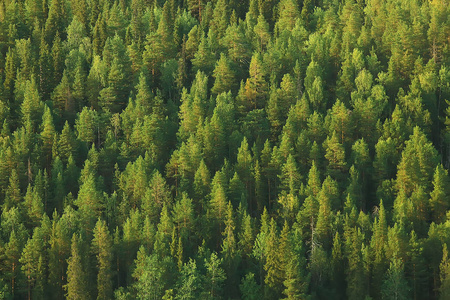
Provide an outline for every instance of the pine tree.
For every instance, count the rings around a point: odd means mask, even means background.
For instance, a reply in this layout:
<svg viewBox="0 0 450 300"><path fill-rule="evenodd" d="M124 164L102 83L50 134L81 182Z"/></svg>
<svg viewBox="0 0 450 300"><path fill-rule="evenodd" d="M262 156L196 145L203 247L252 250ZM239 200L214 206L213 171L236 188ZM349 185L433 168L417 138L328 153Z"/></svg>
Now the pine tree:
<svg viewBox="0 0 450 300"><path fill-rule="evenodd" d="M430 199L430 203L433 217L432 218L434 222L438 223L442 222L445 218L444 214L447 210L449 204L447 198L448 193L447 188L448 184L448 180L447 169L446 171L440 163L436 168L433 179L433 190L430 194L431 198Z"/></svg>
<svg viewBox="0 0 450 300"><path fill-rule="evenodd" d="M3 210L6 211L10 210L12 208L17 208L21 205L20 204L22 198L19 183L19 178L16 169L12 169L11 172L9 179L9 184L5 194L5 197L3 205Z"/></svg>
<svg viewBox="0 0 450 300"><path fill-rule="evenodd" d="M261 288L257 283L254 277L254 273L247 273L242 279L242 281L239 287L241 291L242 297L243 300L254 300L261 299L261 291L260 293Z"/></svg>
<svg viewBox="0 0 450 300"><path fill-rule="evenodd" d="M285 279L283 282L284 288L283 293L286 297L286 300L302 298L306 297L309 279L304 270L306 263L304 256L302 243L298 243L297 239L301 238L298 231L293 230L289 231L289 228L286 222L280 235L280 248L286 255L282 257L284 275Z"/></svg>
<svg viewBox="0 0 450 300"><path fill-rule="evenodd" d="M248 192L250 191L251 180L252 158L249 148L248 142L246 137L244 137L238 150L237 157L236 171L238 172L239 178L243 181ZM248 208L252 209L252 205Z"/></svg>
<svg viewBox="0 0 450 300"><path fill-rule="evenodd" d="M294 195L298 192L300 185L300 181L301 177L297 169L297 165L292 155L290 153L289 155L286 162L283 166L281 171L281 175L279 175L281 187L281 189L292 195Z"/></svg>
<svg viewBox="0 0 450 300"><path fill-rule="evenodd" d="M32 188L30 183L29 183L26 194L24 198L26 210L28 217L31 222L30 223L37 227L41 220L44 213L44 204L41 197L38 192L36 188Z"/></svg>
<svg viewBox="0 0 450 300"><path fill-rule="evenodd" d="M307 194L315 197L319 194L321 187L320 171L318 169L315 161L313 161L310 169L308 174L307 187Z"/></svg>
<svg viewBox="0 0 450 300"><path fill-rule="evenodd" d="M245 213L242 217L243 219L240 221L241 225L241 229L239 233L238 234L238 248L242 256L245 258L250 256L253 248L254 240L254 229L253 229L251 216Z"/></svg>
<svg viewBox="0 0 450 300"><path fill-rule="evenodd" d="M235 66L238 81L245 79L244 74L240 74L248 69L248 65L252 58L252 49L251 44L246 35L244 28L244 23L242 22L238 25L237 23L233 23L228 26L226 30L225 35L222 39L222 44L227 48L228 52L228 56Z"/></svg>
<svg viewBox="0 0 450 300"><path fill-rule="evenodd" d="M65 280L63 280L66 276L65 270L67 266L67 260L70 256L71 244L71 237L70 235L73 229L68 222L67 217L73 217L73 210L66 210L66 217L61 220L57 213L53 214L52 226L51 228L49 242L50 246L48 250L49 258L48 263L49 277L49 283L50 287L58 297L63 297L65 292L64 289Z"/></svg>
<svg viewBox="0 0 450 300"><path fill-rule="evenodd" d="M84 270L80 251L81 242L79 237L75 234L73 234L71 245L71 256L67 261L68 265L67 270L67 283L64 287L67 292L66 295L67 299L88 299L90 298L88 286L88 279L87 275L86 270Z"/></svg>
<svg viewBox="0 0 450 300"><path fill-rule="evenodd" d="M144 212L150 216L158 215L161 208L165 205L169 205L172 203L172 199L169 188L164 178L159 171L155 171L152 176L149 183L149 188L145 192L145 196L140 200L142 201L141 206ZM142 186L136 186L137 190L143 188ZM132 184L133 182L133 177L129 177ZM142 182L146 182L145 181L144 177ZM136 200L140 199L137 196Z"/></svg>
<svg viewBox="0 0 450 300"><path fill-rule="evenodd" d="M422 242L418 238L417 234L413 230L410 235L409 244L409 249L407 253L410 258L411 263L406 265L405 268L406 274L411 274L408 276L412 277L411 289L413 293L414 298L417 299L425 296L424 290L426 290L427 271L427 267L426 262L423 256L424 247Z"/></svg>
<svg viewBox="0 0 450 300"><path fill-rule="evenodd" d="M5 58L5 72L3 84L3 92L7 101L12 104L13 103L12 99L14 90L14 83L16 78L17 64L17 60L15 52L13 48L9 47Z"/></svg>
<svg viewBox="0 0 450 300"><path fill-rule="evenodd" d="M214 84L211 90L212 94L220 94L224 92L232 91L234 92L236 88L236 82L234 72L232 68L231 64L227 56L221 53L220 58L217 62L214 70L212 75L215 79Z"/></svg>
<svg viewBox="0 0 450 300"><path fill-rule="evenodd" d="M345 104L337 100L333 106L327 117L325 122L329 124L329 130L330 134L336 133L340 143L344 145L350 142L352 142L353 130L354 123L352 119L353 118L351 110L348 110L345 105Z"/></svg>
<svg viewBox="0 0 450 300"><path fill-rule="evenodd" d="M322 185L322 188L317 197L319 205L318 213L317 218L317 222L315 230L317 240L323 245L324 249L327 249L330 244L332 238L331 233L331 225L333 216L332 209L337 206L338 196L338 188L336 182L328 176L324 181Z"/></svg>
<svg viewBox="0 0 450 300"><path fill-rule="evenodd" d="M205 5L203 0L188 0L187 2L187 6L188 8L194 16L198 17L199 21L203 20L202 19L202 15L204 8Z"/></svg>
<svg viewBox="0 0 450 300"><path fill-rule="evenodd" d="M276 225L273 217L270 222L269 231L267 232L266 249L265 258L264 269L266 273L264 280L265 285L265 293L266 297L276 297L280 293L282 284L282 280L283 276L281 268L281 258L279 254L279 240Z"/></svg>
<svg viewBox="0 0 450 300"><path fill-rule="evenodd" d="M101 214L104 207L103 199L103 195L99 192L97 188L95 179L94 174L90 173L84 180L81 184L77 199L75 200L74 204L78 206L79 210L81 213L81 225L83 229L86 233L91 232L94 227L95 223L97 219Z"/></svg>
<svg viewBox="0 0 450 300"><path fill-rule="evenodd" d="M403 272L403 265L400 259L395 258L391 261L390 266L385 279L383 283L382 291L382 295L383 299L409 299L409 287Z"/></svg>
<svg viewBox="0 0 450 300"><path fill-rule="evenodd" d="M348 299L360 299L364 297L365 291L365 283L366 281L364 271L362 252L363 241L363 237L360 229L350 228L349 231L345 232L346 238L346 243L345 247L346 255L348 262L346 273L347 285L347 295Z"/></svg>
<svg viewBox="0 0 450 300"><path fill-rule="evenodd" d="M374 253L373 266L373 283L374 289L376 294L380 294L382 290L381 289L382 282L384 278L383 277L388 267L386 262L385 245L387 242L387 224L385 208L381 199L377 212L378 216L373 225L373 232L371 240L371 248Z"/></svg>
<svg viewBox="0 0 450 300"><path fill-rule="evenodd" d="M34 230L33 237L28 240L22 252L21 258L18 260L22 264L21 268L25 275L27 279L27 288L28 298L31 299L32 291L36 291L33 295L38 295L37 290L43 286L39 287L39 282L42 286L44 279L38 277L42 275L43 251L45 246L44 241L44 237L39 227L36 227Z"/></svg>
<svg viewBox="0 0 450 300"><path fill-rule="evenodd" d="M416 126L413 133L410 138L406 143L406 145L402 153L402 157L400 163L398 164L397 179L397 187L402 190L409 196L412 192L415 185L420 185L427 190L431 187L432 178L433 172L437 164L437 152L422 131Z"/></svg>
<svg viewBox="0 0 450 300"><path fill-rule="evenodd" d="M77 136L81 141L92 144L95 140L97 136L98 126L98 116L96 111L88 108L84 107L80 113L75 123L75 127L77 131Z"/></svg>
<svg viewBox="0 0 450 300"><path fill-rule="evenodd" d="M263 14L259 14L257 18L257 22L253 29L254 32L256 36L257 43L256 48L261 52L263 52L267 46L271 39L271 37L269 29L269 25L265 19ZM257 1L253 1L251 2L255 2Z"/></svg>
<svg viewBox="0 0 450 300"><path fill-rule="evenodd" d="M295 93L295 88L293 80L289 74L284 74L279 90L273 87L266 107L268 118L270 121L273 128L273 135L278 136L282 128L285 124L288 114L297 97Z"/></svg>
<svg viewBox="0 0 450 300"><path fill-rule="evenodd" d="M21 241L21 237L17 234L15 230L12 230L10 234L8 243L6 244L4 249L5 267L5 275L6 279L10 281L10 290L13 297L18 290L19 283L20 265L19 258L20 260L21 251L23 246L23 242Z"/></svg>
<svg viewBox="0 0 450 300"><path fill-rule="evenodd" d="M198 48L199 49L195 52L194 57L191 61L193 66L194 71L198 72L199 71L203 72L208 75L210 75L214 68L215 62L216 61L215 54L213 51L212 46L209 41L206 35L202 34Z"/></svg>
<svg viewBox="0 0 450 300"><path fill-rule="evenodd" d="M66 14L64 2L59 0L52 0L49 7L48 17L45 24L45 34L47 42L50 43L53 41L51 39L55 36L58 31L61 35L65 31L66 23L68 19Z"/></svg>
<svg viewBox="0 0 450 300"><path fill-rule="evenodd" d="M222 290L223 284L226 279L226 275L224 271L221 266L223 261L222 259L218 258L217 254L214 251L207 260L206 258L204 262L205 263L206 273L204 285L204 292L202 296L205 299L221 299L222 294Z"/></svg>
<svg viewBox="0 0 450 300"><path fill-rule="evenodd" d="M63 163L67 164L70 157L72 156L72 157L77 154L77 145L75 136L70 127L67 121L66 121L60 136L59 137L57 148L58 148L58 155L62 161Z"/></svg>
<svg viewBox="0 0 450 300"><path fill-rule="evenodd" d="M189 198L186 193L183 192L181 200L177 201L174 206L173 210L173 214L172 218L180 237L186 242L191 234L191 232L195 227L194 207L193 206L192 199Z"/></svg>
<svg viewBox="0 0 450 300"><path fill-rule="evenodd" d="M343 244L341 240L341 235L337 231L333 240L333 244L331 254L331 273L332 271L331 281L332 285L336 291L336 293L342 297L346 293L344 288L345 284L344 263Z"/></svg>
<svg viewBox="0 0 450 300"><path fill-rule="evenodd" d="M222 247L222 253L224 257L223 265L225 271L227 275L226 284L229 295L238 292L234 290L237 285L239 281L236 275L239 265L239 261L240 255L237 248L237 241L235 233L235 225L233 213L233 207L230 202L228 202L225 223L225 227L222 233L223 238Z"/></svg>
<svg viewBox="0 0 450 300"><path fill-rule="evenodd" d="M205 203L203 203L205 197L209 194L210 190L210 173L203 159L202 159L194 177L194 189L195 199L199 202L197 206L197 208L198 212L200 208L204 208L205 207Z"/></svg>
<svg viewBox="0 0 450 300"><path fill-rule="evenodd" d="M324 96L322 76L322 72L318 63L313 59L308 66L306 70L306 74L304 82L306 94L308 97L309 102L314 110L318 112L322 111L326 105L326 99Z"/></svg>
<svg viewBox="0 0 450 300"><path fill-rule="evenodd" d="M188 263L184 264L181 271L181 276L180 276L176 295L174 299L185 300L191 300L198 299L199 295L199 292L201 288L200 284L201 280L201 276L198 269L195 260L190 259Z"/></svg>
<svg viewBox="0 0 450 300"><path fill-rule="evenodd" d="M344 176L347 169L347 164L345 160L345 150L343 146L339 141L336 131L333 131L332 137L328 137L324 143L324 147L326 152L325 157L328 161L328 165L327 169L330 176L337 180L342 182Z"/></svg>
<svg viewBox="0 0 450 300"><path fill-rule="evenodd" d="M295 25L296 21L300 15L298 10L297 5L294 1L290 0L285 0L279 2L278 7L279 17L275 25L277 33L280 35L285 31L287 32L292 31Z"/></svg>
<svg viewBox="0 0 450 300"><path fill-rule="evenodd" d="M164 264L166 262L160 260L157 254L153 254L149 256L145 255L145 251L142 246L138 253L136 260L136 268L133 273L133 277L137 280L135 286L137 293L137 299L161 299L164 289L164 284L163 277L166 270Z"/></svg>
<svg viewBox="0 0 450 300"><path fill-rule="evenodd" d="M160 216L160 221L157 227L156 239L155 244L155 252L162 256L166 254L169 243L170 237L173 231L173 221L169 213L168 208L165 204L162 208Z"/></svg>
<svg viewBox="0 0 450 300"><path fill-rule="evenodd" d="M43 144L42 147L43 154L45 166L49 167L52 160L52 152L53 144L55 140L55 134L56 134L54 126L53 119L51 111L49 107L45 106L44 113L42 117L41 130L40 136Z"/></svg>
<svg viewBox="0 0 450 300"><path fill-rule="evenodd" d="M440 294L439 299L446 299L450 294L450 286L449 282L450 276L449 277L450 271L450 266L448 256L448 251L447 244L443 244L443 255L440 266L440 278L441 284L439 290Z"/></svg>
<svg viewBox="0 0 450 300"><path fill-rule="evenodd" d="M212 18L210 24L212 31L214 31L217 35L219 40L223 35L224 35L228 25L230 15L229 10L227 3L229 1L222 0L218 0L215 5Z"/></svg>
<svg viewBox="0 0 450 300"><path fill-rule="evenodd" d="M21 105L22 123L24 126L29 122L35 128L36 128L41 117L43 110L43 106L39 96L38 89L34 80L30 81L27 81L25 86L24 99Z"/></svg>
<svg viewBox="0 0 450 300"><path fill-rule="evenodd" d="M98 273L97 274L97 299L110 299L112 295L113 290L112 277L112 261L113 257L112 252L112 239L108 230L105 222L99 219L96 224L93 233L93 237L92 244L91 248L96 257Z"/></svg>
<svg viewBox="0 0 450 300"><path fill-rule="evenodd" d="M62 37L59 35L63 33L59 32L54 36L53 40L47 41L47 43L52 44L51 53L51 58L53 62L53 81L54 83L58 83L61 81L63 73L65 66L65 55L66 55L63 47L61 38ZM46 39L48 39L47 35L46 34Z"/></svg>
<svg viewBox="0 0 450 300"><path fill-rule="evenodd" d="M139 76L139 82L137 86L136 87L136 105L137 109L139 107L136 117L141 118L143 118L144 114L148 113L151 111L152 105L152 101L153 95L147 82L147 77L144 72L141 72Z"/></svg>
<svg viewBox="0 0 450 300"><path fill-rule="evenodd" d="M214 180L212 190L210 195L209 212L212 223L213 228L218 231L213 234L215 235L221 233L224 227L224 223L226 215L226 211L227 201L225 191L222 185L218 180Z"/></svg>
<svg viewBox="0 0 450 300"><path fill-rule="evenodd" d="M248 110L255 109L264 107L267 94L267 83L264 78L266 74L263 68L261 56L259 53L255 53L252 57L250 64L249 71L249 77L245 83L244 92L245 98L246 103L239 104L244 106Z"/></svg>
<svg viewBox="0 0 450 300"><path fill-rule="evenodd" d="M427 34L428 40L430 44L430 54L436 64L446 59L444 53L448 51L448 48L444 46L445 42L445 35L449 32L448 11L448 5L442 5L437 1L432 1L430 7L430 11L431 17L429 26Z"/></svg>

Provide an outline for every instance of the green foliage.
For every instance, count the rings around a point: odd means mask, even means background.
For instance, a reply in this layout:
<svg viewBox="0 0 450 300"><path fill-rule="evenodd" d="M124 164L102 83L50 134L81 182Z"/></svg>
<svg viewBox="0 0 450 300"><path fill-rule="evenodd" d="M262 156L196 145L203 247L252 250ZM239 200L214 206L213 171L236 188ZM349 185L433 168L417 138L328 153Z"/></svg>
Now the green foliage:
<svg viewBox="0 0 450 300"><path fill-rule="evenodd" d="M223 283L226 279L226 275L221 265L223 260L219 258L214 251L209 258L205 260L205 266L206 270L205 283L203 297L206 299L222 299L222 289Z"/></svg>
<svg viewBox="0 0 450 300"><path fill-rule="evenodd" d="M176 294L175 299L185 300L194 299L198 298L199 291L201 288L201 275L200 275L196 265L196 261L190 260L188 263L184 264L181 273L178 289Z"/></svg>
<svg viewBox="0 0 450 300"><path fill-rule="evenodd" d="M161 299L164 291L164 280L165 272L167 272L166 266L168 262L159 260L158 255L154 254L147 257L143 248L141 248L138 253L136 260L136 268L133 273L133 277L137 279L135 286L137 299Z"/></svg>
<svg viewBox="0 0 450 300"><path fill-rule="evenodd" d="M97 275L97 299L111 299L113 290L112 279L112 261L113 257L112 248L112 239L110 235L105 222L99 219L96 224L94 229L92 243L92 251L96 256L98 272Z"/></svg>
<svg viewBox="0 0 450 300"><path fill-rule="evenodd" d="M390 266L387 272L386 277L383 283L382 292L382 299L409 299L409 289L408 284L404 276L402 262L398 259L394 259L390 264Z"/></svg>
<svg viewBox="0 0 450 300"><path fill-rule="evenodd" d="M450 133L450 6L447 1L261 0L158 0L104 1L72 0L10 0L0 4L0 208L0 299L368 299L448 299L449 193Z"/></svg>
<svg viewBox="0 0 450 300"><path fill-rule="evenodd" d="M87 274L82 262L80 247L80 240L75 233L72 238L71 249L71 255L68 260L67 275L67 283L64 287L68 293L66 295L67 299L86 299L90 298L89 291Z"/></svg>

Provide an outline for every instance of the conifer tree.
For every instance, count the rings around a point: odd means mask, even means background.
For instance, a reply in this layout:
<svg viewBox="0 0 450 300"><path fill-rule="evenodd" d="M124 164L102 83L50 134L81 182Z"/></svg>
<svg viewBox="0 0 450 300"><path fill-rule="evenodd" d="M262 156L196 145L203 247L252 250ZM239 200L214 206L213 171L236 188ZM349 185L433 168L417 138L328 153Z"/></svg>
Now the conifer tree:
<svg viewBox="0 0 450 300"><path fill-rule="evenodd" d="M68 263L67 272L67 283L64 287L67 293L66 294L67 299L89 299L90 297L88 287L88 278L85 270L83 266L80 250L81 242L79 237L75 234L73 234L71 245L71 255L67 262Z"/></svg>
<svg viewBox="0 0 450 300"><path fill-rule="evenodd" d="M248 142L246 137L244 137L238 150L237 159L236 169L239 175L239 176L243 181L244 182L247 189L248 190L250 189L251 179L252 159L251 154L249 148Z"/></svg>
<svg viewBox="0 0 450 300"><path fill-rule="evenodd" d="M99 219L96 224L93 232L92 247L91 245L92 250L96 257L98 273L97 274L97 299L110 299L113 291L112 278L112 240L110 234L108 230L105 222Z"/></svg>
<svg viewBox="0 0 450 300"><path fill-rule="evenodd" d="M330 175L337 180L342 182L345 173L347 169L347 164L345 160L345 150L343 146L339 141L336 131L333 131L332 137L328 137L324 143L324 147L326 152L325 157L328 161L328 167L327 167L329 175Z"/></svg>
<svg viewBox="0 0 450 300"><path fill-rule="evenodd" d="M49 107L45 106L44 113L42 117L41 130L40 136L43 144L42 148L45 166L49 167L52 160L52 152L53 144L55 140L55 134L56 134L54 126L53 119L51 111Z"/></svg>
<svg viewBox="0 0 450 300"><path fill-rule="evenodd" d="M3 211L7 211L14 207L17 208L21 205L20 204L22 198L19 183L19 178L16 169L12 169L9 179L9 184L7 189L6 190L5 197L3 205Z"/></svg>
<svg viewBox="0 0 450 300"><path fill-rule="evenodd" d="M210 75L214 68L216 57L209 40L205 34L203 34L200 39L198 50L195 52L194 57L191 61L195 71L199 71L203 72L208 75Z"/></svg>
<svg viewBox="0 0 450 300"><path fill-rule="evenodd" d="M252 57L250 64L249 71L249 77L245 83L244 92L245 98L247 103L242 103L247 110L262 108L265 104L267 93L267 83L264 78L266 74L263 67L260 53L255 53Z"/></svg>
<svg viewBox="0 0 450 300"><path fill-rule="evenodd" d="M18 287L20 282L19 278L20 270L20 263L19 261L23 245L23 241L20 240L20 236L16 235L16 231L12 230L10 234L8 243L6 244L4 249L5 261L5 276L8 281L10 281L10 290L13 297L18 290Z"/></svg>
<svg viewBox="0 0 450 300"><path fill-rule="evenodd" d="M98 128L98 122L97 118L98 118L97 112L91 109L84 107L78 116L76 122L75 127L77 131L77 136L81 141L92 144L96 140Z"/></svg>
<svg viewBox="0 0 450 300"><path fill-rule="evenodd" d="M430 203L433 217L432 218L434 222L439 223L445 219L444 212L446 212L449 204L447 198L448 193L447 189L448 185L448 176L446 171L440 163L436 168L433 179L433 190L430 194L431 198L430 199Z"/></svg>
<svg viewBox="0 0 450 300"><path fill-rule="evenodd" d="M103 195L98 191L95 180L94 174L90 173L81 184L77 199L75 200L74 204L78 206L79 210L81 213L81 225L83 229L86 233L91 231L93 228L96 220L101 214L104 206L103 199Z"/></svg>
<svg viewBox="0 0 450 300"><path fill-rule="evenodd" d="M414 132L406 143L405 149L403 151L401 160L398 165L397 178L397 187L409 195L413 192L414 185L420 185L427 190L431 187L430 182L435 168L437 164L437 152L433 147L423 132L418 127L414 127ZM415 153L413 157L412 153Z"/></svg>
<svg viewBox="0 0 450 300"><path fill-rule="evenodd" d="M253 30L256 36L257 43L256 48L261 52L266 48L271 39L271 36L269 30L269 25L265 19L263 14L259 14L257 18L257 22ZM255 2L257 1L253 1L251 2Z"/></svg>
<svg viewBox="0 0 450 300"><path fill-rule="evenodd" d="M306 72L305 81L304 79L305 90L308 97L309 102L314 110L318 112L322 111L326 105L323 88L322 73L319 64L313 59L308 66Z"/></svg>
<svg viewBox="0 0 450 300"><path fill-rule="evenodd" d="M347 235L346 237L346 244L345 246L346 256L348 260L348 264L346 272L347 284L347 295L348 299L360 299L364 297L365 291L365 278L362 253L363 237L360 229L352 228L349 232L343 233Z"/></svg>
<svg viewBox="0 0 450 300"><path fill-rule="evenodd" d="M279 250L279 240L276 225L273 217L270 222L269 229L267 233L267 237L265 251L265 258L264 269L266 273L264 280L265 285L266 283L265 293L266 297L275 297L279 295L282 282L283 274L282 274L280 257L278 252Z"/></svg>
<svg viewBox="0 0 450 300"><path fill-rule="evenodd" d="M221 267L223 260L219 258L214 251L207 260L206 258L204 262L205 263L206 273L204 285L204 291L203 296L206 299L222 299L222 292L223 284L226 279L226 275L222 267Z"/></svg>
<svg viewBox="0 0 450 300"><path fill-rule="evenodd" d="M249 300L256 300L261 298L261 291L260 293L261 288L256 282L254 277L254 273L248 273L242 278L242 282L239 287L240 287L241 292L242 296L242 299Z"/></svg>
<svg viewBox="0 0 450 300"><path fill-rule="evenodd" d="M234 73L231 65L229 60L228 60L227 56L221 53L220 58L217 62L214 70L212 75L215 79L214 84L211 90L211 92L218 95L224 92L234 91L236 87L236 82Z"/></svg>
<svg viewBox="0 0 450 300"><path fill-rule="evenodd" d="M409 299L409 287L407 282L404 276L403 270L403 266L401 260L397 258L395 258L391 261L390 266L383 284L382 294L384 299Z"/></svg>
<svg viewBox="0 0 450 300"><path fill-rule="evenodd" d="M440 278L441 284L439 290L440 294L439 298L442 299L447 299L445 298L449 296L450 291L449 280L450 279L449 275L450 267L449 269L449 264L448 253L447 244L443 244L443 255L440 266Z"/></svg>
<svg viewBox="0 0 450 300"><path fill-rule="evenodd" d="M251 215L245 214L241 217L244 219L240 221L241 225L241 229L239 233L238 234L238 247L241 254L244 258L250 256L253 247L254 239L254 230L252 224L252 220L250 216Z"/></svg>
<svg viewBox="0 0 450 300"><path fill-rule="evenodd" d="M188 263L184 264L181 271L181 275L179 280L178 287L175 299L186 300L193 300L198 298L201 287L201 276L197 268L196 261L191 259Z"/></svg>
<svg viewBox="0 0 450 300"><path fill-rule="evenodd" d="M44 263L43 252L45 244L44 243L44 237L39 227L36 227L33 234L32 238L28 240L22 252L21 258L19 260L22 265L21 268L25 275L27 279L27 291L28 297L30 300L33 290L33 295L38 297L39 293L42 297L42 291L44 278L38 278L43 275L45 266L42 264Z"/></svg>
<svg viewBox="0 0 450 300"><path fill-rule="evenodd" d="M236 73L238 80L243 80L244 78L242 73L239 77L240 72L246 71L248 65L252 58L252 49L251 44L247 37L245 33L243 24L232 23L228 26L226 30L225 35L222 39L222 44L227 48L228 52L228 56L235 65L236 69Z"/></svg>
<svg viewBox="0 0 450 300"><path fill-rule="evenodd" d="M22 122L25 126L29 121L35 130L40 120L43 110L43 106L40 100L39 94L38 93L38 89L34 80L26 82L24 95L24 99L21 106Z"/></svg>
<svg viewBox="0 0 450 300"><path fill-rule="evenodd" d="M296 20L299 18L299 13L297 5L294 1L290 0L285 0L279 2L278 7L279 16L275 26L277 31L279 35L285 31L292 31L295 25Z"/></svg>
<svg viewBox="0 0 450 300"><path fill-rule="evenodd" d="M215 5L211 22L210 23L211 29L216 32L216 35L217 33L219 40L225 32L228 26L229 18L230 15L229 10L227 3L229 1L222 0L218 0Z"/></svg>
<svg viewBox="0 0 450 300"><path fill-rule="evenodd" d="M189 237L192 233L191 232L195 227L194 207L193 206L192 200L188 197L186 193L182 193L182 199L175 203L173 210L173 216L172 218L180 237L186 242Z"/></svg>
<svg viewBox="0 0 450 300"><path fill-rule="evenodd" d="M136 268L132 276L137 279L135 286L137 293L137 299L161 299L164 289L164 272L165 274L164 262L160 261L157 254L153 254L149 256L145 255L145 250L141 247L138 253L136 260Z"/></svg>
<svg viewBox="0 0 450 300"><path fill-rule="evenodd" d="M29 219L34 226L38 226L38 225L41 220L44 213L44 205L43 201L36 188L32 188L30 183L29 185L24 199L27 214Z"/></svg>

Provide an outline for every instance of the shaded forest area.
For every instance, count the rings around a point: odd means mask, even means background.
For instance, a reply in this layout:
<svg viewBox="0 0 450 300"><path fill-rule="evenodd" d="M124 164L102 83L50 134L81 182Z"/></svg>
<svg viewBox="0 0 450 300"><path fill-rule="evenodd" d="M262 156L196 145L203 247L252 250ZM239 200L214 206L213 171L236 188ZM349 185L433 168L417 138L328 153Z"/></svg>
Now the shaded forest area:
<svg viewBox="0 0 450 300"><path fill-rule="evenodd" d="M447 170L450 161L450 1L446 0L118 0L0 0L0 299L358 299L450 299L450 181Z"/></svg>

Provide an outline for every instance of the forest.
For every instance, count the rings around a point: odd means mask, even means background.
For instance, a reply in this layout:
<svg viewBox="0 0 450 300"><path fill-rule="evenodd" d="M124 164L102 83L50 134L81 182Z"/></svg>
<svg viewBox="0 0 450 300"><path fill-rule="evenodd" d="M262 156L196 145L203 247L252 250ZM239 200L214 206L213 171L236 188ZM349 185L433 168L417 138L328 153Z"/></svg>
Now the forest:
<svg viewBox="0 0 450 300"><path fill-rule="evenodd" d="M117 299L182 300L195 299L254 300L269 299L348 299L352 300L389 299L450 299L450 113L450 0L0 0L0 299Z"/></svg>

